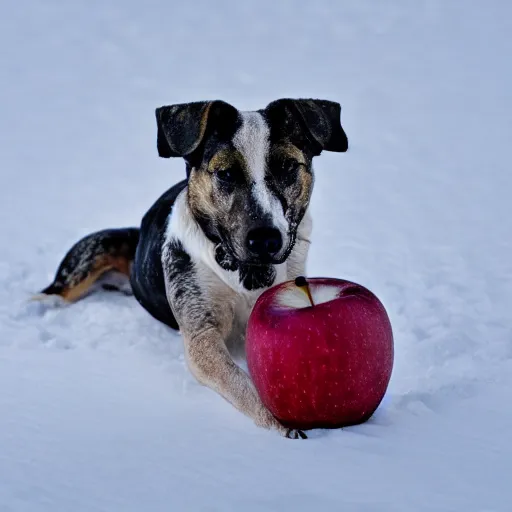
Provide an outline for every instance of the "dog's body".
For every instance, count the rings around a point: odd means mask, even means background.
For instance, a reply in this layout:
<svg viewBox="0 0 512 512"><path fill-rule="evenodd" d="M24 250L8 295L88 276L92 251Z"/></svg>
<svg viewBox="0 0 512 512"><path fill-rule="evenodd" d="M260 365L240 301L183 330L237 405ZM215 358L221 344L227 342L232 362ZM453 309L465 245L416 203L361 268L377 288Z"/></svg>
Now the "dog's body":
<svg viewBox="0 0 512 512"><path fill-rule="evenodd" d="M70 250L59 267L54 282L42 293L60 295L70 302L84 295L99 278L124 275L130 282L133 293L141 305L157 319L182 332L188 366L199 381L213 389L261 426L272 428L292 438L304 434L283 427L263 405L249 377L233 360L233 355L243 355L245 328L254 303L264 289L304 274L311 230L311 220L308 209L313 180L311 160L323 150L347 151L347 140L339 121L340 107L335 103L317 100L278 100L260 112L240 112L224 102L205 102L157 108L158 150L162 157L181 156L187 161L187 179L177 184L160 197L143 218L140 229L135 228L107 230L90 235L79 242Z"/></svg>

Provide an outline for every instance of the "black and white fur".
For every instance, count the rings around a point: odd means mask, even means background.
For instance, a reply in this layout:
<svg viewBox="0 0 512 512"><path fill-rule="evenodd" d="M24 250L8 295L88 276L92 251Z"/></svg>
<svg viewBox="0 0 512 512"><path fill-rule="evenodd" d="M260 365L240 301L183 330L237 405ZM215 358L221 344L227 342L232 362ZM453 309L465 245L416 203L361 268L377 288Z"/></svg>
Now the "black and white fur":
<svg viewBox="0 0 512 512"><path fill-rule="evenodd" d="M84 295L96 280L122 275L129 279L133 293L141 305L156 318L182 333L188 366L199 382L215 390L258 425L276 430L289 437L304 437L301 432L291 430L280 424L263 405L249 377L233 360L233 354L243 353L245 328L254 303L265 289L304 274L312 227L309 204L313 183L312 159L323 150L342 152L347 150L348 142L340 123L340 104L324 100L298 100L285 99L275 101L260 111L242 112L222 101L190 103L157 108L157 146L161 157L184 157L187 168L187 179L175 185L161 196L144 216L140 228L114 229L92 234L78 242L68 253L59 267L54 282L41 293L48 295L60 295L70 302Z"/></svg>

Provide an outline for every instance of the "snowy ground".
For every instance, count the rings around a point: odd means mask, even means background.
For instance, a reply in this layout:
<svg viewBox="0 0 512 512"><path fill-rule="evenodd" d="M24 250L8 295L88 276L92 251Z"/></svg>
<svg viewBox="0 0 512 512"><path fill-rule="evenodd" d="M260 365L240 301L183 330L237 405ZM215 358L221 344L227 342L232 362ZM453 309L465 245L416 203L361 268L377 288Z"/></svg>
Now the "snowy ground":
<svg viewBox="0 0 512 512"><path fill-rule="evenodd" d="M345 1L171 2L22 0L0 6L0 94L0 219L0 512L60 512L204 510L293 511L309 510L506 512L512 509L512 324L512 224L510 152L512 125L512 4L507 1ZM165 103L220 98L250 110L282 96L329 98L340 101L351 148L347 155L324 155L317 160L313 208L315 230L308 274L349 278L370 287L386 304L395 331L396 361L389 394L370 423L341 431L313 433L307 442L290 441L258 428L213 393L197 385L185 368L180 338L149 317L130 297L97 294L70 308L50 310L25 303L30 294L47 284L66 249L79 237L95 229L138 224L142 214L164 189L184 175L183 163L156 158L154 108Z"/></svg>

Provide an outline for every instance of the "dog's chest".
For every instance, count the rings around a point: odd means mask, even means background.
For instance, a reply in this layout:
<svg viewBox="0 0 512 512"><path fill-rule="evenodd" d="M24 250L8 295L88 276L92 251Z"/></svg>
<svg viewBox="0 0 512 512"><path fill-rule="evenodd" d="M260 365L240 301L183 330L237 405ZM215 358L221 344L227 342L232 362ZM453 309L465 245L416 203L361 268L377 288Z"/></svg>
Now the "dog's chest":
<svg viewBox="0 0 512 512"><path fill-rule="evenodd" d="M231 331L226 341L228 350L229 350L233 357L244 359L245 355L245 335L248 322L251 312L258 297L261 295L262 291L259 292L245 293L238 294L234 306L234 310L233 321Z"/></svg>
<svg viewBox="0 0 512 512"><path fill-rule="evenodd" d="M238 299L235 305L234 323L235 323L234 327L245 332L245 331L250 314L258 297L261 294L257 294L247 295L243 294L238 296Z"/></svg>

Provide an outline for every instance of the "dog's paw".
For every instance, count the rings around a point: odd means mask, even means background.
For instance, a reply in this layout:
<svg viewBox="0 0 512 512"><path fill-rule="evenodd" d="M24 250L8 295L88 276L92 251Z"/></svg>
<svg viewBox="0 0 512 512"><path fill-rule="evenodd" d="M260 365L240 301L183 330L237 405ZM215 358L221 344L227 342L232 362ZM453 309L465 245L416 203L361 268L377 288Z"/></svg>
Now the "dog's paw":
<svg viewBox="0 0 512 512"><path fill-rule="evenodd" d="M285 435L286 438L293 439L306 439L308 438L306 434L301 430L297 429L287 429Z"/></svg>
<svg viewBox="0 0 512 512"><path fill-rule="evenodd" d="M307 439L307 436L302 430L289 428L281 424L272 414L269 410L262 406L259 412L259 414L256 420L256 425L273 430L275 430L285 437L291 439Z"/></svg>

